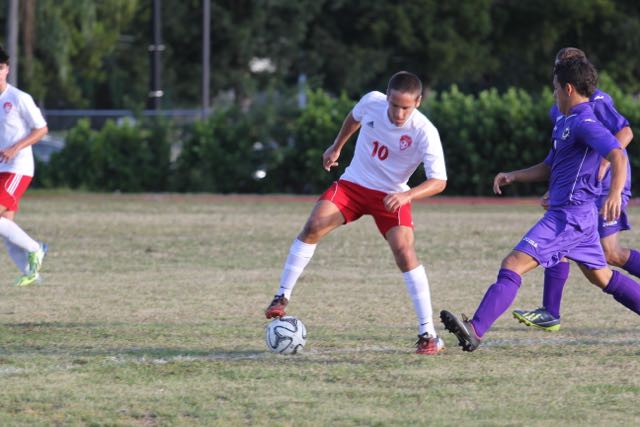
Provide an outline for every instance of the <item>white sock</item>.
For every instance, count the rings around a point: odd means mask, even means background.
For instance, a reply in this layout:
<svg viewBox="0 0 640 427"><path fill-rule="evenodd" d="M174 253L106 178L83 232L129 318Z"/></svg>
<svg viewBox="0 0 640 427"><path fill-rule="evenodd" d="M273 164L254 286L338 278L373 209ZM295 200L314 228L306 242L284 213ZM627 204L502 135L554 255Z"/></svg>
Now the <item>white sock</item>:
<svg viewBox="0 0 640 427"><path fill-rule="evenodd" d="M29 252L35 252L40 248L40 244L34 240L14 222L4 217L0 217L0 236L1 236L22 249Z"/></svg>
<svg viewBox="0 0 640 427"><path fill-rule="evenodd" d="M402 274L404 278L408 292L412 300L419 323L419 334L427 333L433 337L437 336L432 319L433 314L430 295L430 290L425 268L421 265L412 270Z"/></svg>
<svg viewBox="0 0 640 427"><path fill-rule="evenodd" d="M298 279L311 259L317 245L315 244L307 244L296 238L291 245L289 254L284 265L280 280L280 286L277 295L285 294L283 295L288 299L290 299L291 294Z"/></svg>
<svg viewBox="0 0 640 427"><path fill-rule="evenodd" d="M9 255L20 271L24 274L26 274L29 266L27 253L25 250L10 242L8 239L4 238L4 243L7 249Z"/></svg>

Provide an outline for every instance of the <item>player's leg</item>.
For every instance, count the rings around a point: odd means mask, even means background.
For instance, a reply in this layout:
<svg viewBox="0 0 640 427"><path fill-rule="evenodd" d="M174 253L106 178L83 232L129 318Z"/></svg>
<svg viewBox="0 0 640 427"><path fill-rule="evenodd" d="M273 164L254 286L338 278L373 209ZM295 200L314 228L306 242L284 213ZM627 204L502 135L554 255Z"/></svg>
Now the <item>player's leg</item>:
<svg viewBox="0 0 640 427"><path fill-rule="evenodd" d="M445 328L456 336L463 350L471 352L478 348L485 334L491 326L512 304L520 287L522 275L535 268L539 265L538 261L528 254L515 249L502 262L496 281L487 290L471 320L463 314L461 319L445 309L441 312L440 316Z"/></svg>
<svg viewBox="0 0 640 427"><path fill-rule="evenodd" d="M342 181L338 181L333 184L319 199L306 222L302 230L291 246L281 274L279 289L265 312L266 318L281 317L285 315L285 310L298 279L313 256L317 243L327 234L336 228L348 222L355 220L361 216L360 207L357 201L357 195L358 191Z"/></svg>
<svg viewBox="0 0 640 427"><path fill-rule="evenodd" d="M336 205L326 200L319 200L315 206L298 237L292 243L280 277L279 289L265 312L266 318L281 317L285 315L285 310L297 281L314 254L317 242L327 234L344 223L345 219Z"/></svg>
<svg viewBox="0 0 640 427"><path fill-rule="evenodd" d="M617 271L613 271L608 267L597 269L591 269L581 263L579 265L582 271L589 281L602 289L604 292L613 296L615 300L634 312L640 315L640 284L631 278Z"/></svg>
<svg viewBox="0 0 640 427"><path fill-rule="evenodd" d="M608 264L611 265L622 268L631 274L637 277L640 277L640 254L637 250L624 247L619 243L619 232L615 232L602 238L601 241L604 253Z"/></svg>
<svg viewBox="0 0 640 427"><path fill-rule="evenodd" d="M31 182L31 177L24 176L11 173L0 173L0 235L4 240L10 255L18 267L24 273L15 284L19 286L26 286L37 282L40 278L39 271L47 249L46 244L37 242L33 239L13 221L19 206L19 201ZM24 252L27 260L27 269L23 271L23 261L19 251Z"/></svg>
<svg viewBox="0 0 640 427"><path fill-rule="evenodd" d="M29 270L28 253L22 248L14 244L6 238L3 238L4 243L9 255L22 274L23 275L28 274ZM6 211L1 214L1 216L10 220L14 222L15 215L15 211Z"/></svg>
<svg viewBox="0 0 640 427"><path fill-rule="evenodd" d="M636 277L640 277L640 254L637 250L621 246L619 240L620 232L631 229L626 209L627 201L624 199L622 210L620 216L617 220L606 222L600 215L598 231L600 236L600 241L602 245L607 262L610 265L622 268Z"/></svg>
<svg viewBox="0 0 640 427"><path fill-rule="evenodd" d="M434 355L444 350L444 342L437 334L434 325L429 283L425 268L419 261L415 249L414 243L415 239L413 229L409 226L394 226L386 232L385 237L392 251L395 261L402 273L408 293L412 301L418 322L418 337L416 354Z"/></svg>
<svg viewBox="0 0 640 427"><path fill-rule="evenodd" d="M563 290L569 276L570 266L568 259L564 258L557 264L544 269L544 281L542 302L542 306L536 309L530 310L523 310L517 309L512 312L514 318L525 325L540 329L547 331L558 331L560 328L560 309Z"/></svg>
<svg viewBox="0 0 640 427"><path fill-rule="evenodd" d="M565 213L557 210L553 210L546 213L523 237L513 250L502 262L496 282L489 287L474 314L473 318L469 321L464 315L460 318L446 310L441 311L440 316L445 328L456 336L460 345L464 351L473 351L478 348L485 334L498 317L504 313L514 301L520 286L522 275L540 265L547 267L553 265L564 256L565 249L564 245L569 244L582 238L582 230L568 224ZM594 240L597 244L597 233Z"/></svg>

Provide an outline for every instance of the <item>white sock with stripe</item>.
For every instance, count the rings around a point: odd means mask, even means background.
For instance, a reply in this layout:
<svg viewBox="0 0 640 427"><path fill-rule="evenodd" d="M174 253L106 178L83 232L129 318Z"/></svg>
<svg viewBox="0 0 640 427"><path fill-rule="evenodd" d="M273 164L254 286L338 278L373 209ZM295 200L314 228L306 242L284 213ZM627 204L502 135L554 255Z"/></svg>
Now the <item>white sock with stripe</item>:
<svg viewBox="0 0 640 427"><path fill-rule="evenodd" d="M4 217L0 217L0 235L11 243L28 252L35 252L40 248L40 244L34 240L14 222Z"/></svg>
<svg viewBox="0 0 640 427"><path fill-rule="evenodd" d="M403 273L403 275L408 292L412 300L419 324L419 334L427 333L433 337L437 336L433 322L433 314L430 295L430 291L428 279L424 267L421 265L412 270Z"/></svg>
<svg viewBox="0 0 640 427"><path fill-rule="evenodd" d="M8 239L4 238L4 243L7 249L9 255L20 271L24 274L26 274L29 266L27 253L25 250L10 242Z"/></svg>
<svg viewBox="0 0 640 427"><path fill-rule="evenodd" d="M298 279L311 259L317 245L305 243L296 238L291 245L289 254L284 265L280 280L280 287L276 295L284 294L287 299L290 299L291 294Z"/></svg>

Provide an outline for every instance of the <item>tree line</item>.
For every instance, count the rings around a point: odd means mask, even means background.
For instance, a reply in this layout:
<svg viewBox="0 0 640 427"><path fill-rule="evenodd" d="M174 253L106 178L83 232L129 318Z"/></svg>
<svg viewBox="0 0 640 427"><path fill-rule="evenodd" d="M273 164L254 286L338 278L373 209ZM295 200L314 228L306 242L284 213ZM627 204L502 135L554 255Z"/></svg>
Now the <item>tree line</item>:
<svg viewBox="0 0 640 427"><path fill-rule="evenodd" d="M476 93L493 87L502 92L513 86L533 93L550 84L551 63L558 48L565 46L581 47L600 70L605 70L626 94L640 92L640 10L634 0L593 0L555 2L543 0L466 0L462 1L408 0L400 3L389 1L333 0L211 0L211 70L210 83L213 105L229 102L241 105L267 91L294 87L303 74L310 87L355 97L369 90L383 88L390 73L402 69L414 71L435 91L445 90L455 83L463 92ZM19 86L31 93L44 108L121 108L140 110L146 105L149 82L149 54L152 0L26 0L20 1ZM163 0L162 5L163 69L163 108L196 108L201 104L200 85L202 69L202 0ZM0 8L0 34L6 34L6 8ZM269 66L252 70L251 63L257 59L267 61Z"/></svg>

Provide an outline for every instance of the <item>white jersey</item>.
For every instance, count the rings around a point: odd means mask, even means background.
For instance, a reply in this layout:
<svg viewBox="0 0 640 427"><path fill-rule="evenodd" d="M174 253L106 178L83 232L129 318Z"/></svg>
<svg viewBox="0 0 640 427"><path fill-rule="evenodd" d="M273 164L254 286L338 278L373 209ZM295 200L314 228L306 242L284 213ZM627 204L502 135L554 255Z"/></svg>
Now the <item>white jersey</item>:
<svg viewBox="0 0 640 427"><path fill-rule="evenodd" d="M361 123L353 160L340 178L374 190L390 193L401 192L409 189L407 182L419 165L423 162L427 178L447 180L443 150L438 131L425 115L416 109L402 126L397 126L389 120L387 98L383 93L375 91L367 94L358 102L351 112L354 119Z"/></svg>
<svg viewBox="0 0 640 427"><path fill-rule="evenodd" d="M28 94L11 85L7 85L6 89L0 96L0 148L4 149L11 146L31 133L33 130L45 127L47 124L40 110L35 104L33 98ZM26 176L33 176L34 172L34 163L31 145L21 150L12 161L5 163L0 163L0 172L10 172Z"/></svg>

